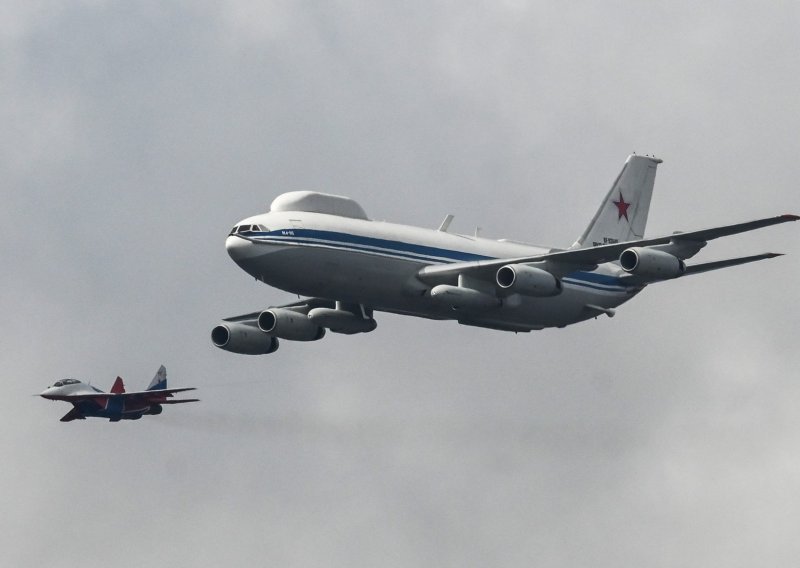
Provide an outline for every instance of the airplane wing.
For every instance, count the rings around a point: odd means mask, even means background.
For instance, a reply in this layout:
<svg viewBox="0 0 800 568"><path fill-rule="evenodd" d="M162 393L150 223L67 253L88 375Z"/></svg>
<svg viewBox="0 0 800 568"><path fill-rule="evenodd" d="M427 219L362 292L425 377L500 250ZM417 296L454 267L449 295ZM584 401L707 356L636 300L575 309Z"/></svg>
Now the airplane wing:
<svg viewBox="0 0 800 568"><path fill-rule="evenodd" d="M718 238L737 234L777 224L799 220L800 216L789 214L741 223L690 232L675 233L671 235L577 249L557 250L534 256L464 262L426 266L418 272L418 276L423 282L434 283L445 282L454 279L460 274L465 274L479 278L490 279L498 268L508 264L546 262L549 271L564 273L579 269L591 269L600 264L617 260L622 252L631 247L645 247L666 244L672 242L701 243ZM759 258L737 262L728 266L772 257L759 254ZM704 269L712 270L723 266Z"/></svg>
<svg viewBox="0 0 800 568"><path fill-rule="evenodd" d="M148 403L146 402L155 402L164 403L163 398L171 398L174 393L196 390L196 387L186 387L184 388L175 388L133 392L129 392L119 396L132 401ZM170 401L173 402L185 402L182 400L180 401Z"/></svg>
<svg viewBox="0 0 800 568"><path fill-rule="evenodd" d="M82 420L86 418L80 411L77 407L73 407L70 411L61 418L60 421L65 422L72 421L78 419Z"/></svg>

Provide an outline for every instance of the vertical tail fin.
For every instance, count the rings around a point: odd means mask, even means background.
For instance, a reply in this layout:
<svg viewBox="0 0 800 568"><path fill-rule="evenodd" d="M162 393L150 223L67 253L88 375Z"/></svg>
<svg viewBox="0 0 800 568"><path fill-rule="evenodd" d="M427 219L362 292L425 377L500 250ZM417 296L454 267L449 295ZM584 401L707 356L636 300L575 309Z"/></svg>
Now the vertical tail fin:
<svg viewBox="0 0 800 568"><path fill-rule="evenodd" d="M115 381L111 388L110 393L115 394L125 394L125 389L124 384L122 378L118 376Z"/></svg>
<svg viewBox="0 0 800 568"><path fill-rule="evenodd" d="M167 388L167 384L166 369L162 364L154 377L151 381L146 390L162 390Z"/></svg>
<svg viewBox="0 0 800 568"><path fill-rule="evenodd" d="M591 222L582 235L570 248L583 248L612 243L643 239L654 185L657 165L663 160L647 156L631 155L626 161L621 171Z"/></svg>

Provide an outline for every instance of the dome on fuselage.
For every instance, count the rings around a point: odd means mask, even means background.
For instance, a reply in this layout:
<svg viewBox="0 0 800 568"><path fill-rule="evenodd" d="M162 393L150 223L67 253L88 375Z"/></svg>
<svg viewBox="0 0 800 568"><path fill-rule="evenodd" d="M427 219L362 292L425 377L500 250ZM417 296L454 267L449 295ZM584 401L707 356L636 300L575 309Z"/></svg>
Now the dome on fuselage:
<svg viewBox="0 0 800 568"><path fill-rule="evenodd" d="M366 213L360 205L351 198L312 191L294 191L282 194L273 200L270 206L270 212L287 212L296 211L320 213L358 219L368 220Z"/></svg>

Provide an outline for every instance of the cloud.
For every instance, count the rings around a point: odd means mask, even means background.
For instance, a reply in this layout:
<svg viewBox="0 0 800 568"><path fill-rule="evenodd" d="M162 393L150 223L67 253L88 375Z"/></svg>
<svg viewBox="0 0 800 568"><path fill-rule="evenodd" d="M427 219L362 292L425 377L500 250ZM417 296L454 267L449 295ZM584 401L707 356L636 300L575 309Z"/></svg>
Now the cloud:
<svg viewBox="0 0 800 568"><path fill-rule="evenodd" d="M609 317L564 329L514 335L381 313L374 333L304 344L286 342L270 357L237 357L210 346L209 331L219 319L293 299L248 278L226 256L223 239L235 221L265 209L284 190L313 189L354 196L373 218L434 227L455 212L454 230L565 246L582 231L630 150L662 156L648 233L669 233L799 210L793 157L797 150L796 35L789 10L737 3L697 12L695 5L497 4L230 3L9 5L2 20L2 142L4 291L0 303L7 332L2 358L6 389L0 482L9 489L4 511L13 522L0 535L0 563L63 566L85 565L87 541L95 558L114 557L121 566L145 563L333 565L692 565L788 564L796 555L796 411L793 287L800 275L793 227L782 226L712 243L701 253L703 261L772 250L789 253L779 259L653 286ZM67 408L29 396L66 375L108 388L116 375L144 387L162 362L174 386L198 386L201 400L134 423L58 423Z"/></svg>

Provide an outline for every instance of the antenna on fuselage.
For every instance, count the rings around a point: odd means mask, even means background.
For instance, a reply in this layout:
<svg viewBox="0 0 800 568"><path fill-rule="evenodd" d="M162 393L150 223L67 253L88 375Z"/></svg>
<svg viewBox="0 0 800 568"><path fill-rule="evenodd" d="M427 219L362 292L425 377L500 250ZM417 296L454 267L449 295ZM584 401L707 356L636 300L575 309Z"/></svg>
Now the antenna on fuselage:
<svg viewBox="0 0 800 568"><path fill-rule="evenodd" d="M448 229L454 217L454 215L450 214L448 214L442 222L438 230L439 231L443 232L447 232Z"/></svg>

